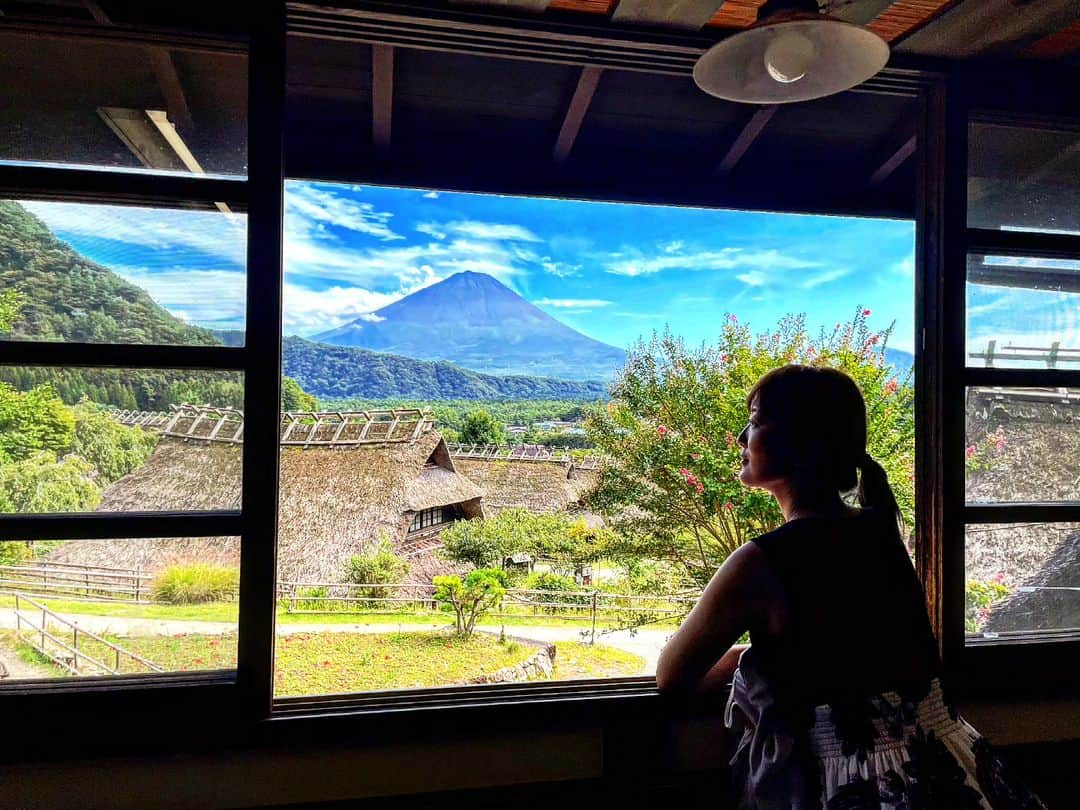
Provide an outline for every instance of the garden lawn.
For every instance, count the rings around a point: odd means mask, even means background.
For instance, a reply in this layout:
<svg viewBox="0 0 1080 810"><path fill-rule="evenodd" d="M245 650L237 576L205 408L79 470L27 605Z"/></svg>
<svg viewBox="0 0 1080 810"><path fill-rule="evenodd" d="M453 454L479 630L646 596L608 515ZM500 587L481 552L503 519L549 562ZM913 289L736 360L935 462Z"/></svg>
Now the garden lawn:
<svg viewBox="0 0 1080 810"><path fill-rule="evenodd" d="M556 646L555 675L556 680L566 680L634 676L640 674L646 662L640 657L616 648L599 645L588 645L576 642L558 642Z"/></svg>

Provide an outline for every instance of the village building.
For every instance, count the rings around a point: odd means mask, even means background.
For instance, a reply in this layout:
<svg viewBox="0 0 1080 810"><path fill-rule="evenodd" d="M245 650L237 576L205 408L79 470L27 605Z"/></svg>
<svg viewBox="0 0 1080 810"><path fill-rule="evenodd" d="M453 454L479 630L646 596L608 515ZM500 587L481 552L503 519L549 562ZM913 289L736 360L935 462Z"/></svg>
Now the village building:
<svg viewBox="0 0 1080 810"><path fill-rule="evenodd" d="M287 582L332 582L340 580L347 561L385 539L412 564L409 580L430 582L431 575L451 569L433 555L440 530L455 519L483 517L482 490L458 471L444 440L427 413L412 409L321 413L286 413L282 416L278 526L278 578ZM157 420L161 435L149 461L105 490L99 511L120 512L236 510L241 506L243 413L232 409L180 406L167 421ZM49 558L57 562L118 566L155 571L178 561L238 565L240 550L238 537L122 539L114 542L78 541L67 543ZM128 415L133 422L146 416Z"/></svg>

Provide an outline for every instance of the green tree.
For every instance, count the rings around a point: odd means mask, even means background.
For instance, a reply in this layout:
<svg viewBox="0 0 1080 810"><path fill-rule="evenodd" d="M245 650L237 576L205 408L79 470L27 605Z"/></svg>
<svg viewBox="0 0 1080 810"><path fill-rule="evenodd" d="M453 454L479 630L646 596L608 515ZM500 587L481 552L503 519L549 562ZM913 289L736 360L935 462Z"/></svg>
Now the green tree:
<svg viewBox="0 0 1080 810"><path fill-rule="evenodd" d="M502 603L506 588L506 573L498 569L478 569L470 572L463 581L457 576L435 576L431 582L435 587L434 600L450 605L455 613L455 630L458 635L468 637L472 635L477 620Z"/></svg>
<svg viewBox="0 0 1080 810"><path fill-rule="evenodd" d="M502 444L505 439L504 426L495 420L487 410L479 409L468 413L463 420L460 432L460 441L464 444Z"/></svg>
<svg viewBox="0 0 1080 810"><path fill-rule="evenodd" d="M70 451L92 464L98 474L97 482L104 487L133 471L145 463L153 452L157 441L156 435L141 428L120 425L106 413L90 403L84 402L72 409L75 420L75 429Z"/></svg>
<svg viewBox="0 0 1080 810"><path fill-rule="evenodd" d="M32 555L32 551L30 547L26 542L18 541L12 541L8 542L0 542L0 565L18 565L30 559Z"/></svg>
<svg viewBox="0 0 1080 810"><path fill-rule="evenodd" d="M69 447L74 436L75 422L74 416L50 386L38 386L28 391L21 392L6 384L0 382L0 463L25 459L38 451L61 452Z"/></svg>
<svg viewBox="0 0 1080 810"><path fill-rule="evenodd" d="M283 376L281 387L281 407L283 411L305 411L309 412L318 410L318 403L316 397L304 391L296 380L288 376Z"/></svg>
<svg viewBox="0 0 1080 810"><path fill-rule="evenodd" d="M914 416L911 380L897 380L884 355L890 329L872 332L866 323L871 311L859 309L852 320L812 339L806 332L804 316L786 316L775 331L755 335L734 316L727 316L717 345L692 347L667 332L635 345L612 389L613 401L589 414L586 425L592 444L609 458L588 500L619 531L609 555L620 562L645 559L669 562L678 567L689 582L703 585L726 557L749 538L778 526L783 518L774 500L765 491L745 489L737 479L741 452L735 439L747 421L745 398L752 385L767 371L790 362L841 368L855 379L867 402L869 422L868 450L886 469L904 515L910 524L913 507Z"/></svg>
<svg viewBox="0 0 1080 810"><path fill-rule="evenodd" d="M448 559L482 568L501 567L506 558L518 552L528 552L534 559L543 558L551 560L560 568L571 570L582 564L600 559L616 540L611 530L589 528L584 521L563 513L537 514L521 508L504 509L492 518L458 521L443 530L440 536L443 543L442 555Z"/></svg>
<svg viewBox="0 0 1080 810"><path fill-rule="evenodd" d="M94 472L90 463L72 455L58 461L55 454L42 450L23 459L0 466L0 513L47 513L91 511L100 503L101 491L93 479Z"/></svg>
<svg viewBox="0 0 1080 810"><path fill-rule="evenodd" d="M394 553L391 543L384 533L379 543L361 555L353 555L346 563L344 581L353 584L374 586L361 589L362 595L374 598L382 598L392 595L389 588L376 586L400 583L407 575L411 567L408 561Z"/></svg>
<svg viewBox="0 0 1080 810"><path fill-rule="evenodd" d="M0 332L9 332L20 313L23 305L23 299L20 293L15 289L10 288L0 291Z"/></svg>

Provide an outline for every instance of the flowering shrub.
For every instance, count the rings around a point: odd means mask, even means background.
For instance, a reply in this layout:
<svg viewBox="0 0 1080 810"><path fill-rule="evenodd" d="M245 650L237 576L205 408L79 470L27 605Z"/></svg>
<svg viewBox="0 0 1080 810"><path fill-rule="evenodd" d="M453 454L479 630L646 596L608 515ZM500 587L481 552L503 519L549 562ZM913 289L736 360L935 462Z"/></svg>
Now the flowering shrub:
<svg viewBox="0 0 1080 810"><path fill-rule="evenodd" d="M999 573L993 578L987 581L969 580L966 584L965 630L969 633L978 633L986 622L993 604L1008 596L1010 592L1007 586L1003 585L1003 575Z"/></svg>
<svg viewBox="0 0 1080 810"><path fill-rule="evenodd" d="M871 310L859 308L851 320L811 338L806 329L804 316L787 316L774 331L754 334L732 314L726 317L716 345L692 347L666 331L631 347L625 367L611 387L612 401L590 413L585 424L593 445L613 460L602 469L596 486L589 496L590 504L619 531L605 555L622 563L635 558L665 561L682 571L684 580L704 584L726 556L752 537L778 526L783 517L769 493L744 488L738 480L741 454L736 438L747 422L746 394L765 372L788 363L838 367L853 377L866 399L869 421L868 449L887 471L905 518L911 523L914 500L914 428L913 391L909 377L899 379L884 357L890 330L872 331L867 322Z"/></svg>
<svg viewBox="0 0 1080 810"><path fill-rule="evenodd" d="M974 441L967 446L965 452L965 469L969 478L976 473L992 469L1006 448L1007 442L1003 427L999 426L995 431L988 433L979 440Z"/></svg>

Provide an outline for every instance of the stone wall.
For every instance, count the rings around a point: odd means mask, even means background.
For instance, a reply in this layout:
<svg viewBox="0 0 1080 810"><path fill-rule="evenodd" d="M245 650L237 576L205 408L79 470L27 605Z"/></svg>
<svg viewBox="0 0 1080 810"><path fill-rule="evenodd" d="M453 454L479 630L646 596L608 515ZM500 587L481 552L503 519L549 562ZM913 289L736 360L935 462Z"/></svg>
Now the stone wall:
<svg viewBox="0 0 1080 810"><path fill-rule="evenodd" d="M536 652L526 660L516 665L470 679L465 683L476 684L521 682L537 679L547 679L552 677L554 673L554 664L556 649L554 644L545 642L538 642L534 640L514 637L513 641L537 648Z"/></svg>

